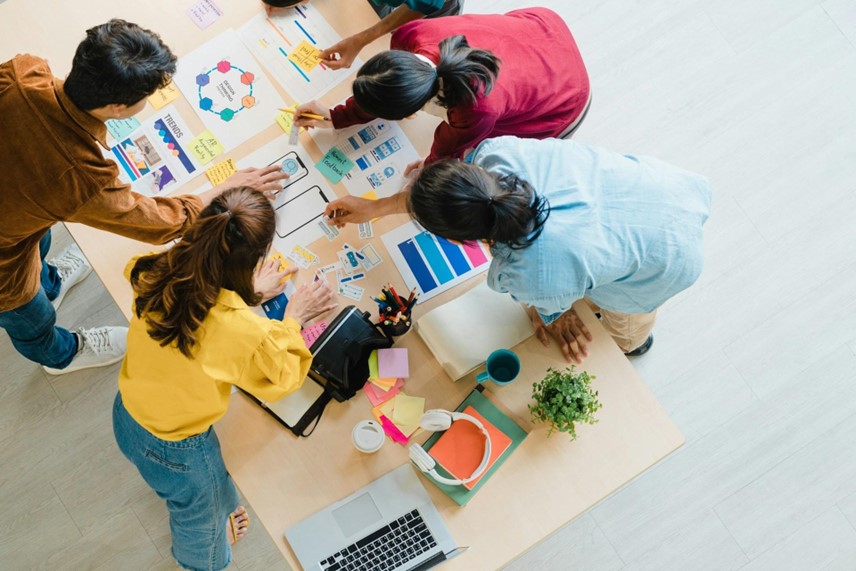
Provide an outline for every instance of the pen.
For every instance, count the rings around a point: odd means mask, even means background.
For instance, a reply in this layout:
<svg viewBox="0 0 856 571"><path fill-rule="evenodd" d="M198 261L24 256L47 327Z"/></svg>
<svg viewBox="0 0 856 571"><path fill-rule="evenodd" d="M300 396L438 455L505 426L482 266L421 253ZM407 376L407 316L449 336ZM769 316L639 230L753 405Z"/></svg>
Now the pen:
<svg viewBox="0 0 856 571"><path fill-rule="evenodd" d="M330 121L330 119L318 114L312 113L300 113L299 116L301 118L305 118L317 120L322 121ZM284 112L289 113L294 116L298 115L296 109L290 108L279 108L280 111Z"/></svg>

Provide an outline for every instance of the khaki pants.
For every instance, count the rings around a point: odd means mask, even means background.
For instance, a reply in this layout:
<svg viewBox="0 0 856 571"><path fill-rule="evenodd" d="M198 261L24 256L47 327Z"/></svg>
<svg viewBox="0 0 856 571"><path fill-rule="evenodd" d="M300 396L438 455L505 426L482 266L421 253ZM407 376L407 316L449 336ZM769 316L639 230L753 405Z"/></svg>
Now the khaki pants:
<svg viewBox="0 0 856 571"><path fill-rule="evenodd" d="M640 346L645 342L653 327L657 311L643 314L625 314L602 309L586 297L586 302L593 311L601 315L601 323L614 340L620 349L625 353L632 351Z"/></svg>

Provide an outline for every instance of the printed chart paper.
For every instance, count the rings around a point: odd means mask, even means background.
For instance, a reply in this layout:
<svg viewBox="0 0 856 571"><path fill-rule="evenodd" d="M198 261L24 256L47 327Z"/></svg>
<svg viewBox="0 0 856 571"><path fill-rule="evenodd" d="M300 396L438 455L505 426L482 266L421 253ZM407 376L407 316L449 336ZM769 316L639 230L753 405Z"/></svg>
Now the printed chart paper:
<svg viewBox="0 0 856 571"><path fill-rule="evenodd" d="M200 163L189 150L189 146L194 137L186 123L173 106L169 105L142 122L141 126L116 142L107 156L119 165L120 179L131 184L135 191L148 196L155 196L171 192L180 185L202 172Z"/></svg>
<svg viewBox="0 0 856 571"><path fill-rule="evenodd" d="M325 235L320 225L326 204L336 197L327 182L315 168L312 161L303 149L290 146L284 138L280 137L240 160L239 166L247 167L252 166L259 167L277 164L289 177L284 183L285 188L277 194L273 204L276 213L277 223L274 247L281 252L290 252L297 245L305 247Z"/></svg>
<svg viewBox="0 0 856 571"><path fill-rule="evenodd" d="M283 107L284 103L253 57L241 43L235 31L230 29L219 35L179 60L178 68L173 80L190 103L205 125L227 149L232 149L272 124L279 107Z"/></svg>
<svg viewBox="0 0 856 571"><path fill-rule="evenodd" d="M422 302L435 296L466 280L487 270L489 266L490 256L486 247L481 242L464 245L457 245L424 230L411 221L388 232L381 237L388 252L409 289L416 288Z"/></svg>
<svg viewBox="0 0 856 571"><path fill-rule="evenodd" d="M303 102L318 98L348 77L363 64L358 57L349 69L331 70L317 60L317 52L333 45L343 39L312 5L304 5L288 9L278 10L268 18L263 11L238 30L243 42L274 76L288 93L298 101Z"/></svg>
<svg viewBox="0 0 856 571"><path fill-rule="evenodd" d="M328 153L334 146L356 165L345 174L342 182L350 194L358 196L374 191L378 197L387 197L399 191L405 183L404 171L408 164L421 159L409 140L396 122L377 119L369 123L339 130L315 128L308 131L323 153Z"/></svg>

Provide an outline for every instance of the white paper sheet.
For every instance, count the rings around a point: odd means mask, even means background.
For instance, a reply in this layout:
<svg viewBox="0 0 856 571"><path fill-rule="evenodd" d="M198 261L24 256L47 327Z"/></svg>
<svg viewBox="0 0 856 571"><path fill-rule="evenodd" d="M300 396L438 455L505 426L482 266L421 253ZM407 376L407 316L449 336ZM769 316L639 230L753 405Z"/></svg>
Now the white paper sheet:
<svg viewBox="0 0 856 571"><path fill-rule="evenodd" d="M358 57L349 69L333 70L320 64L309 71L304 70L287 58L304 40L320 51L343 39L311 4L288 9L278 10L268 18L264 12L259 13L239 30L239 35L244 43L263 64L290 95L298 102L305 102L316 99L347 78L363 64Z"/></svg>
<svg viewBox="0 0 856 571"><path fill-rule="evenodd" d="M277 235L274 240L274 247L281 252L286 253L291 251L294 245L307 246L325 234L318 224L322 217L326 203L336 198L325 178L320 175L303 149L291 146L284 137L278 137L276 140L262 147L238 162L239 168L256 167L278 164L291 177L285 182L286 188L277 195L274 205L277 215Z"/></svg>
<svg viewBox="0 0 856 571"><path fill-rule="evenodd" d="M131 184L135 191L148 196L156 196L172 192L184 183L203 172L200 164L186 146L195 137L184 120L172 104L161 109L147 119L141 121L141 126L117 141L110 139L111 151L105 154L117 163L120 173L120 179Z"/></svg>
<svg viewBox="0 0 856 571"><path fill-rule="evenodd" d="M487 270L490 264L490 256L486 246L478 242L464 246L453 244L426 231L411 221L384 234L381 238L390 256L408 288L415 289L420 295L420 301L425 301Z"/></svg>
<svg viewBox="0 0 856 571"><path fill-rule="evenodd" d="M414 147L396 122L382 119L377 119L369 123L339 130L315 128L308 131L323 153L327 153L334 145L356 164L341 181L351 195L360 196L372 191L379 197L387 197L399 191L405 183L404 171L408 164L421 159Z"/></svg>
<svg viewBox="0 0 856 571"><path fill-rule="evenodd" d="M208 129L217 137L227 150L234 148L274 123L275 117L284 103L260 66L241 42L236 32L231 29L222 33L179 60L177 71L173 80Z"/></svg>

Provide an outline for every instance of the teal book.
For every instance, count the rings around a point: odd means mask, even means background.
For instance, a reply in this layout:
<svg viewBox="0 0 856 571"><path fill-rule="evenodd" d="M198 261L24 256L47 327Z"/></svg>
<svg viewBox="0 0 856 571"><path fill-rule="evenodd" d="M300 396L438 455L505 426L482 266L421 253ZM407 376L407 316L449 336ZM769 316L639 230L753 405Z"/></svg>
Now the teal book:
<svg viewBox="0 0 856 571"><path fill-rule="evenodd" d="M470 405L475 409L496 428L510 438L511 442L508 447L493 463L471 490L463 485L452 486L439 483L428 477L433 483L459 505L464 506L485 484L527 436L527 432L509 417L495 406L488 398L483 395L479 385L455 410L461 412ZM432 435L422 446L428 452L443 435L443 431ZM455 478L437 462L436 469L439 474L448 478Z"/></svg>

